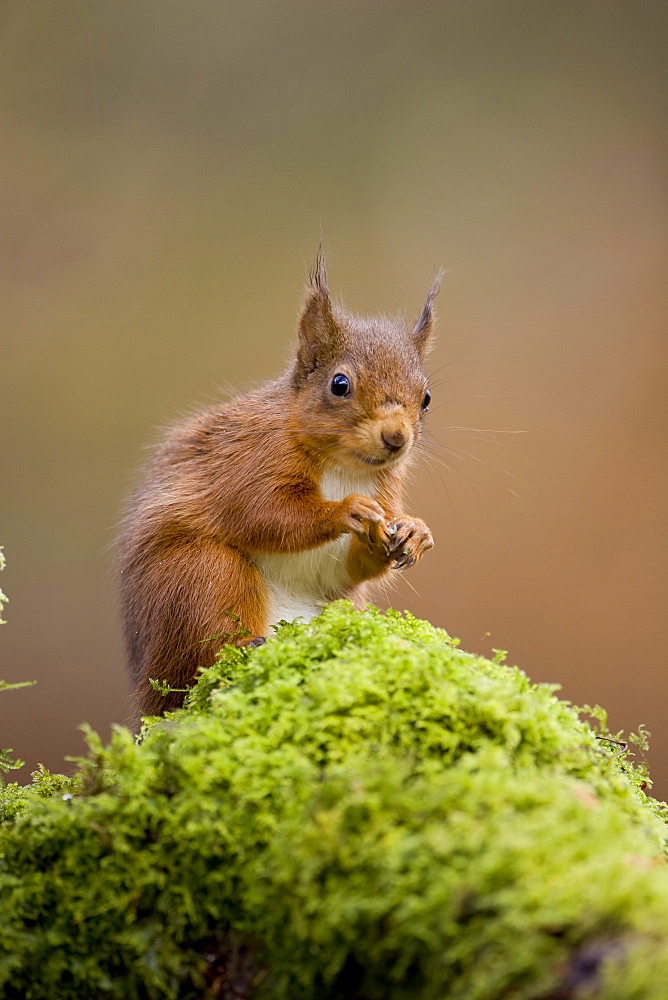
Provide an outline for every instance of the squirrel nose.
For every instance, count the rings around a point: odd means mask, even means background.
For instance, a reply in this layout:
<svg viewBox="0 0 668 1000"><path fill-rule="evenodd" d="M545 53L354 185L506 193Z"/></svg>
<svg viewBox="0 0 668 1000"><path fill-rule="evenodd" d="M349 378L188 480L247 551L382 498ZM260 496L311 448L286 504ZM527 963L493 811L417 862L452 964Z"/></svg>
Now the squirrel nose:
<svg viewBox="0 0 668 1000"><path fill-rule="evenodd" d="M396 452L402 448L406 442L406 435L399 429L394 430L383 430L381 434L382 440L386 448L391 452Z"/></svg>

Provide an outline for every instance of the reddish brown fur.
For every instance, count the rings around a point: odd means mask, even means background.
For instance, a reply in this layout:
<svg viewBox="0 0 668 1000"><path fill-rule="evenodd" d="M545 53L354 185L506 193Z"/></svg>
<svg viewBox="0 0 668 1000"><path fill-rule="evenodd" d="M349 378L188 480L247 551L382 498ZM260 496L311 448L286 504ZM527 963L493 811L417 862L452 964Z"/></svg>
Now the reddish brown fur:
<svg viewBox="0 0 668 1000"><path fill-rule="evenodd" d="M285 375L253 392L199 414L173 429L158 449L130 509L121 538L119 561L123 620L138 713L155 714L179 706L183 696L175 693L164 698L150 687L149 678L158 678L179 689L190 685L199 667L211 664L225 637L239 628L230 612L255 636L265 636L270 628L268 583L253 559L264 553L299 553L351 534L346 584L325 598L348 597L361 607L367 599L366 582L386 576L398 562L412 565L433 542L425 523L402 513L402 491L408 453L419 436L426 381L422 365L432 328L432 301L438 285L436 281L414 329L389 319L357 320L330 303L323 258L319 255L301 316L296 361ZM374 496L349 495L340 500L325 500L319 489L323 473L332 469L376 473ZM336 398L329 389L334 372L347 375L354 389L350 398ZM406 443L398 454L390 454L384 439Z"/></svg>

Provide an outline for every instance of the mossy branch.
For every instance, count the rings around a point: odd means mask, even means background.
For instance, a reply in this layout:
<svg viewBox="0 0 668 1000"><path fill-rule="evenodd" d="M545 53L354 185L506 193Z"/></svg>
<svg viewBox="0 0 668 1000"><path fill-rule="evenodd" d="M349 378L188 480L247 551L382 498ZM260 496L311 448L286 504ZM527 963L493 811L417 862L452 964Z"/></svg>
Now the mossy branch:
<svg viewBox="0 0 668 1000"><path fill-rule="evenodd" d="M140 743L119 726L108 745L89 732L90 752L73 780L40 772L29 789L12 786L0 834L0 996L12 997L168 998L241 997L274 1000L431 1000L437 998L539 1000L663 1000L668 973L668 879L665 807L644 795L644 773L614 744L601 716L596 731L548 685L533 685L521 670L460 651L445 633L407 615L357 612L341 601L307 625L286 625L264 646L251 650L227 647L189 695L186 709L146 723Z"/></svg>

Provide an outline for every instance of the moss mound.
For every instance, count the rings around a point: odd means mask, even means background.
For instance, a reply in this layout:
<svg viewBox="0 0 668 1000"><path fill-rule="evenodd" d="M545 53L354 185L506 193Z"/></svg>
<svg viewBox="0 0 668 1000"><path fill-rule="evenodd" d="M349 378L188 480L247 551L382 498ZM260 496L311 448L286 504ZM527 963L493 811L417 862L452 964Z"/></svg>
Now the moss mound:
<svg viewBox="0 0 668 1000"><path fill-rule="evenodd" d="M610 1000L663 1000L668 980L668 870L664 863L666 828L661 808L641 791L642 775L549 687L532 685L521 671L460 651L441 630L399 614L360 613L338 601L311 624L284 626L274 640L252 652L229 649L202 676L184 711L148 725L141 745L120 727L106 749L91 735L91 753L72 780L39 772L31 789L8 786L1 797L5 820L0 827L0 996L12 999L253 997L286 1000L437 1000L539 1000L594 997Z"/></svg>

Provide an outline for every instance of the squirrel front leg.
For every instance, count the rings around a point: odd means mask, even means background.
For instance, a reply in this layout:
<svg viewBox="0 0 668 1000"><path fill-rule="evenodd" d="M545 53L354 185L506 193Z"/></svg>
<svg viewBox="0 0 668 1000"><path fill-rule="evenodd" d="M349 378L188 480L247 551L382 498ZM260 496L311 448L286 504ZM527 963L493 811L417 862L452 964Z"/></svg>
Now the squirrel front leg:
<svg viewBox="0 0 668 1000"><path fill-rule="evenodd" d="M426 551L433 547L433 538L430 530L422 519L403 514L391 521L386 527L386 537L382 543L395 569L403 569L408 568L420 560Z"/></svg>
<svg viewBox="0 0 668 1000"><path fill-rule="evenodd" d="M251 555L275 552L298 552L317 547L347 533L359 538L370 538L372 527L383 523L386 515L380 504L367 496L352 494L339 501L325 501L316 494L292 496L288 492L266 499L261 508L246 509L237 521L235 533L226 532L226 541Z"/></svg>
<svg viewBox="0 0 668 1000"><path fill-rule="evenodd" d="M377 497L385 513L384 519L370 526L368 537L358 536L351 542L347 568L354 586L384 575L391 569L406 569L418 562L434 544L430 530L423 520L402 513L403 477L400 471L390 470L381 476Z"/></svg>
<svg viewBox="0 0 668 1000"><path fill-rule="evenodd" d="M406 569L417 563L434 544L430 530L423 520L406 515L401 515L386 521L372 524L367 539L357 536L351 544L348 560L348 570L352 580L356 584L376 578L391 569Z"/></svg>

